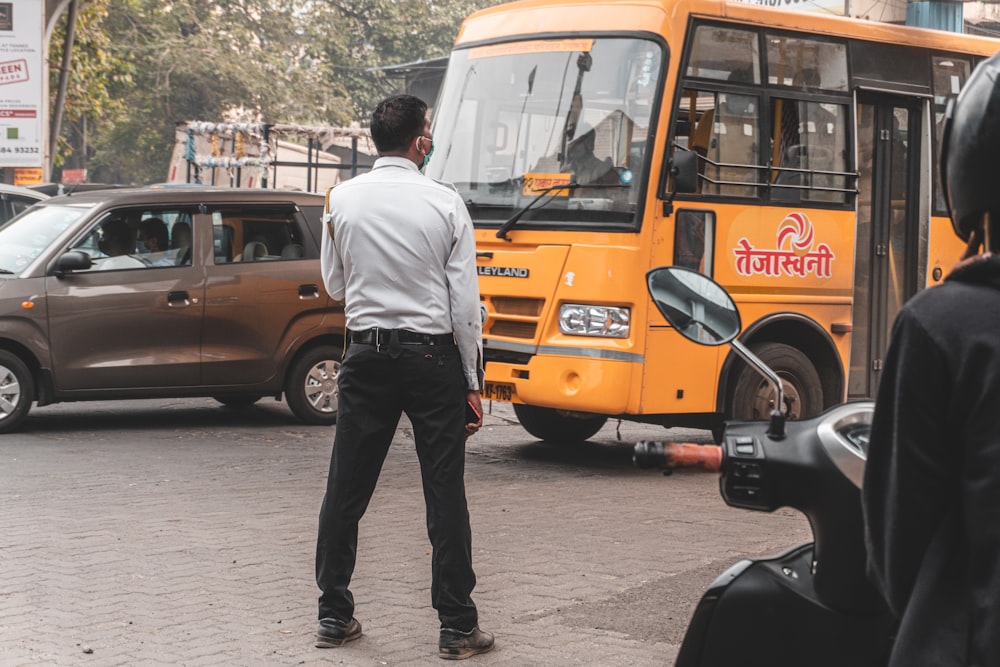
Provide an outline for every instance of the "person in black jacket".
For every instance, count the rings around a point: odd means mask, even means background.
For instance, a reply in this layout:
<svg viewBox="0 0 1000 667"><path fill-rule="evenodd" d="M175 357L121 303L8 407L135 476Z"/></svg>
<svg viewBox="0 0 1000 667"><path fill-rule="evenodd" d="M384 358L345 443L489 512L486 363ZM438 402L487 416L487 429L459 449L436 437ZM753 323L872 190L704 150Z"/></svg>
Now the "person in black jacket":
<svg viewBox="0 0 1000 667"><path fill-rule="evenodd" d="M909 301L896 318L876 402L862 494L870 576L900 622L891 657L890 667L957 666L995 667L1000 664L1000 255L1000 190L996 186L1000 168L1000 53L979 65L948 111L942 146L941 170L955 232L968 244L962 259L942 285L924 291Z"/></svg>

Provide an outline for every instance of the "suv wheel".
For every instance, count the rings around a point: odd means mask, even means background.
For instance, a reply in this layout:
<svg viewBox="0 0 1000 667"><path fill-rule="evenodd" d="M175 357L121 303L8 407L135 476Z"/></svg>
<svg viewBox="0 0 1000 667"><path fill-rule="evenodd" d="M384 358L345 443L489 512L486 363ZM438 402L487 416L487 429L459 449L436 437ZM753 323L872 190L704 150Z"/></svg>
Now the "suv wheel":
<svg viewBox="0 0 1000 667"><path fill-rule="evenodd" d="M307 424L326 425L335 424L337 419L339 390L337 381L341 364L341 349L333 346L319 346L304 353L292 366L286 379L285 394L289 407L298 419Z"/></svg>
<svg viewBox="0 0 1000 667"><path fill-rule="evenodd" d="M28 413L34 396L34 380L28 368L20 358L6 350L0 350L0 433L12 432L18 428Z"/></svg>

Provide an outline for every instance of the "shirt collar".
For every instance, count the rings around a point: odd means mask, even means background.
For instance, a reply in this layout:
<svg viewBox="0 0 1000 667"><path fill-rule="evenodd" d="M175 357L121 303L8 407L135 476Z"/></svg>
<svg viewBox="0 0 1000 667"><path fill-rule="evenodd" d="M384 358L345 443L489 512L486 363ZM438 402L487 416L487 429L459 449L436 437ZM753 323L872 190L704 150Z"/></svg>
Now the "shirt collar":
<svg viewBox="0 0 1000 667"><path fill-rule="evenodd" d="M396 156L385 156L377 158L372 167L373 170L385 167L401 167L409 169L417 173L420 173L416 164L407 158Z"/></svg>

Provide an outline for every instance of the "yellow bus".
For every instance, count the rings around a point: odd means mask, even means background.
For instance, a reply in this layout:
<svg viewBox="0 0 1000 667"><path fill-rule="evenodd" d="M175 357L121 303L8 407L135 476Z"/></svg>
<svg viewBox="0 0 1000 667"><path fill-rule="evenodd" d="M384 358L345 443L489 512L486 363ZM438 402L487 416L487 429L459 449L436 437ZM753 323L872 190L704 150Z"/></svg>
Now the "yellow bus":
<svg viewBox="0 0 1000 667"><path fill-rule="evenodd" d="M942 280L962 250L950 229L937 175L937 146L946 100L957 93L977 61L1000 49L1000 40L715 0L527 0L476 12L461 27L434 113L435 154L427 175L454 184L465 200L475 223L484 323L486 375L483 398L511 402L522 425L535 437L554 442L586 440L610 418L718 429L722 418L763 418L772 410L773 392L749 366L723 348L691 346L666 325L648 299L643 275L652 267L673 264L692 267L714 277L734 295L744 319L741 340L783 377L792 418L808 416L847 399L873 396L894 315L909 296Z"/></svg>

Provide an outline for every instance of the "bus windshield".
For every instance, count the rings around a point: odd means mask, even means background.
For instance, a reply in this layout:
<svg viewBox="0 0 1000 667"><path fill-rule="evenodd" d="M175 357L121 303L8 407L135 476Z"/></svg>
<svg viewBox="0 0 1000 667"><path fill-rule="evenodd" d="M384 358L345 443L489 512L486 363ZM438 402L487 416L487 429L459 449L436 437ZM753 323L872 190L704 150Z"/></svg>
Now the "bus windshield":
<svg viewBox="0 0 1000 667"><path fill-rule="evenodd" d="M465 200L476 223L500 223L541 195L541 199L524 214L519 226L591 228L597 226L638 226L651 145L650 123L654 116L664 49L653 41L633 38L575 38L511 42L456 50L451 57L447 75L434 116L435 159L428 164L427 175L454 184Z"/></svg>

